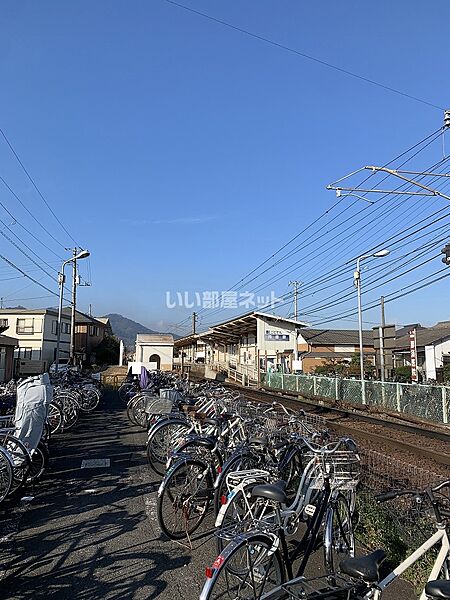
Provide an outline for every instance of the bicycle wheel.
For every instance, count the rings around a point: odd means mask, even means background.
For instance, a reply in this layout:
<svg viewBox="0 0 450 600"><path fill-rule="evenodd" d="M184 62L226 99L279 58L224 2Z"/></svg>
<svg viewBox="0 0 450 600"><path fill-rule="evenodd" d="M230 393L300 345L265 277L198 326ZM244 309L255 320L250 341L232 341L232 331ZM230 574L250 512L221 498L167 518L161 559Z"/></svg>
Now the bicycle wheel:
<svg viewBox="0 0 450 600"><path fill-rule="evenodd" d="M53 401L49 405L47 419L50 429L51 434L53 434L61 430L62 430L64 420L63 409L61 405L57 402Z"/></svg>
<svg viewBox="0 0 450 600"><path fill-rule="evenodd" d="M100 392L92 385L88 384L88 385L81 387L81 395L80 409L84 412L90 412L94 410L98 405L100 401Z"/></svg>
<svg viewBox="0 0 450 600"><path fill-rule="evenodd" d="M0 447L0 502L2 502L8 494L11 488L13 480L13 459L9 454L4 448Z"/></svg>
<svg viewBox="0 0 450 600"><path fill-rule="evenodd" d="M166 464L170 451L175 447L178 440L191 428L189 424L183 421L177 420L169 420L162 423L154 429L148 439L147 446L147 456L149 464L153 471L159 475L164 475L166 468Z"/></svg>
<svg viewBox="0 0 450 600"><path fill-rule="evenodd" d="M10 434L0 434L0 445L7 450L8 454L12 458L13 474L12 482L10 488L9 493L13 493L20 489L25 483L31 464L30 456L28 451L24 444L16 437Z"/></svg>
<svg viewBox="0 0 450 600"><path fill-rule="evenodd" d="M34 483L38 481L42 476L48 466L49 460L49 453L47 447L41 441L35 450L31 454L31 466L28 473L27 480L28 483Z"/></svg>
<svg viewBox="0 0 450 600"><path fill-rule="evenodd" d="M256 468L260 462L259 457L252 453L248 455L244 454L240 454L230 458L223 466L220 474L217 480L214 497L214 506L215 514L217 515L221 508L222 504L226 499L229 491L227 484L227 476L232 472Z"/></svg>
<svg viewBox="0 0 450 600"><path fill-rule="evenodd" d="M324 535L324 557L326 570L331 575L336 572L341 561L348 557L353 557L355 554L355 545L351 511L346 498L342 493L338 493L336 497L332 498L326 513Z"/></svg>
<svg viewBox="0 0 450 600"><path fill-rule="evenodd" d="M279 549L273 549L274 544L271 536L259 533L245 535L237 541L231 542L213 564L211 569L207 569L207 578L200 596L200 600L259 600L263 594L268 593L285 581L285 571Z"/></svg>
<svg viewBox="0 0 450 600"><path fill-rule="evenodd" d="M132 391L136 388L135 384L131 383L122 383L118 390L118 394L121 401L126 402L129 400L129 396Z"/></svg>
<svg viewBox="0 0 450 600"><path fill-rule="evenodd" d="M200 460L192 459L186 459L175 464L161 484L158 494L157 513L158 522L164 534L171 539L180 539L190 536L199 526L206 515L212 496L213 483L211 473L208 465Z"/></svg>
<svg viewBox="0 0 450 600"><path fill-rule="evenodd" d="M241 531L245 530L245 522L250 523L257 519L261 519L267 511L268 507L268 502L261 498L252 498L252 488L260 482L254 481L246 485L241 489L236 492L231 491L226 505L223 509L220 525L216 525L222 530L222 534L216 535L218 554L221 554L229 540L225 533L227 529L234 531L238 523L243 523ZM271 511L273 514L273 507Z"/></svg>
<svg viewBox="0 0 450 600"><path fill-rule="evenodd" d="M132 422L141 427L146 429L148 419L148 415L145 411L147 404L148 394L143 393L136 396L130 408L130 415Z"/></svg>

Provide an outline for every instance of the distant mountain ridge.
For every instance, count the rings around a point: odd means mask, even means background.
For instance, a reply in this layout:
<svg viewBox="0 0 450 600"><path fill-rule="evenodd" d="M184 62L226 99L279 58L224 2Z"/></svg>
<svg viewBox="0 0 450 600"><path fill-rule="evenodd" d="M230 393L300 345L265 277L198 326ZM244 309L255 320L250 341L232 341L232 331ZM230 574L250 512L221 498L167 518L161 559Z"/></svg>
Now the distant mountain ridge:
<svg viewBox="0 0 450 600"><path fill-rule="evenodd" d="M112 329L114 335L123 340L126 347L130 349L134 349L137 334L145 334L162 333L150 329L147 327L135 321L116 313L105 314L104 317L109 319ZM175 340L181 337L175 334L172 334Z"/></svg>

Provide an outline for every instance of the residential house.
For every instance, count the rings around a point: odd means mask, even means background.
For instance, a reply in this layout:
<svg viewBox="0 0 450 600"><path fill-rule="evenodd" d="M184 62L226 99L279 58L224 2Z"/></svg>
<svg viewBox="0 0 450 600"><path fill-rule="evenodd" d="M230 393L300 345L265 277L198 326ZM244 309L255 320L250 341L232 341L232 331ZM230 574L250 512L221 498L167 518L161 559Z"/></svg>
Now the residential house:
<svg viewBox="0 0 450 600"><path fill-rule="evenodd" d="M8 323L7 319L1 318L0 321L0 383L7 382L13 377L14 363L14 350L17 345L17 339L2 334L8 327Z"/></svg>
<svg viewBox="0 0 450 600"><path fill-rule="evenodd" d="M304 328L299 331L298 338L298 347L299 355L302 361L302 369L304 373L309 373L314 372L316 367L323 365L332 360L339 362L350 362L350 360L360 353L359 330L329 329L318 329ZM372 331L363 330L363 347L364 357L373 364L375 364L375 351Z"/></svg>
<svg viewBox="0 0 450 600"><path fill-rule="evenodd" d="M53 308L41 309L6 309L0 309L0 319L5 327L4 332L10 337L17 338L17 346L14 352L14 357L18 359L28 359L46 362L47 367L54 361L56 353L58 317L58 310ZM70 349L70 333L71 323L70 316L63 314L60 344L60 356L68 358Z"/></svg>
<svg viewBox="0 0 450 600"><path fill-rule="evenodd" d="M419 375L419 379L423 381L428 380L442 381L443 377L443 370L446 365L450 363L450 321L442 321L431 327L426 328L422 327L416 329L417 370ZM394 352L395 366L411 366L411 355L410 338L409 331L406 335L402 335L396 338Z"/></svg>
<svg viewBox="0 0 450 600"><path fill-rule="evenodd" d="M111 326L108 318L96 318L76 310L75 319L75 337L74 341L75 347L75 354L79 362L86 364L95 364L96 360L95 350L105 337L112 334ZM70 308L63 311L68 315L70 312Z"/></svg>

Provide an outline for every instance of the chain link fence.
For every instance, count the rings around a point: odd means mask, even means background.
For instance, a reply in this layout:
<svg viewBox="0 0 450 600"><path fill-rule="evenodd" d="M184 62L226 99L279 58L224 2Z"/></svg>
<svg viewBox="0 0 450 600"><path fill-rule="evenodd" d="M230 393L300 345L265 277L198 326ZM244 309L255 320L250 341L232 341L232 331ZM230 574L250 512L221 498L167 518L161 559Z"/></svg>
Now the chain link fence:
<svg viewBox="0 0 450 600"><path fill-rule="evenodd" d="M366 404L381 406L389 410L407 414L439 423L448 423L450 411L450 387L373 381L367 380L365 386ZM311 396L324 397L340 403L362 403L362 389L361 380L308 375L297 375L277 373L261 373L261 384L270 388L302 394L306 397Z"/></svg>

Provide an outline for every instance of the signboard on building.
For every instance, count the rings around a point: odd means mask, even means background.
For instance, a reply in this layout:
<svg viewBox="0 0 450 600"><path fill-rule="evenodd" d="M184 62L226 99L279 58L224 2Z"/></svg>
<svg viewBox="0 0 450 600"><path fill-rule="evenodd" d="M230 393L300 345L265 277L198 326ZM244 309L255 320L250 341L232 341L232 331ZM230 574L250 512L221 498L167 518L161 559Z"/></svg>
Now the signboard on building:
<svg viewBox="0 0 450 600"><path fill-rule="evenodd" d="M290 337L289 333L286 333L279 330L265 330L265 340L268 341L289 341Z"/></svg>
<svg viewBox="0 0 450 600"><path fill-rule="evenodd" d="M417 345L416 330L415 328L409 331L410 346L411 360L411 380L414 382L418 382L417 359Z"/></svg>

